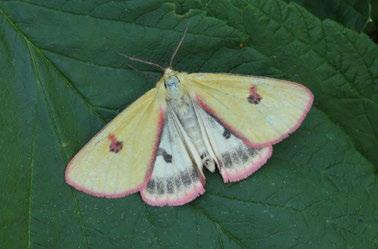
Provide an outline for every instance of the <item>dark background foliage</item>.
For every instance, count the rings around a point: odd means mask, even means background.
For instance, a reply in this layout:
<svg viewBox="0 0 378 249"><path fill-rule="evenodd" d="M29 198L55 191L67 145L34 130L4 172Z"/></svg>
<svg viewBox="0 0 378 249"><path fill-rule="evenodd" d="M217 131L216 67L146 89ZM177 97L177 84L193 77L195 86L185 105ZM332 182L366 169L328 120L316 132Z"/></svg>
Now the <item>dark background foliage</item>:
<svg viewBox="0 0 378 249"><path fill-rule="evenodd" d="M0 2L0 175L0 248L279 248L378 248L378 185L377 180L378 152L378 48L373 41L377 36L377 0L260 0L114 1L102 0L84 1L14 0ZM315 96L314 106L302 127L285 141L275 146L273 156L266 166L247 180L234 184L224 184L218 174L207 174L206 194L190 204L176 208L156 208L145 205L138 195L116 200L98 199L71 189L64 182L65 164L100 128L120 111L153 86L161 74L151 68L126 61L121 52L165 65L188 22L188 35L177 57L174 69L192 72L226 72L268 76L302 82L312 90Z"/></svg>

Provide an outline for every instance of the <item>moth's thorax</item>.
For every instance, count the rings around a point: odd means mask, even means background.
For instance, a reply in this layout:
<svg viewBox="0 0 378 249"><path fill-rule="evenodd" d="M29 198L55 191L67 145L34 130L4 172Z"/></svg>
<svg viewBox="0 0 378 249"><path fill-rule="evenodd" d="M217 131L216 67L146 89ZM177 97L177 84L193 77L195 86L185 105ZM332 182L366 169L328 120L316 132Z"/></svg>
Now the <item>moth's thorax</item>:
<svg viewBox="0 0 378 249"><path fill-rule="evenodd" d="M191 102L188 94L183 93L180 97L174 98L167 98L167 101L177 115L180 116L186 115L188 112L192 111L190 107L191 106Z"/></svg>

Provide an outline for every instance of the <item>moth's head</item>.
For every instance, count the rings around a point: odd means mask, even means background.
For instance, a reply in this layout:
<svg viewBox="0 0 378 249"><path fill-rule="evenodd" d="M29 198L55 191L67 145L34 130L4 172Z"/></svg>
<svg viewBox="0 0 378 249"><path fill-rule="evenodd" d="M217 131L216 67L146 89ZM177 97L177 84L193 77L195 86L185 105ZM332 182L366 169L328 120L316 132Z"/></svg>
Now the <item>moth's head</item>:
<svg viewBox="0 0 378 249"><path fill-rule="evenodd" d="M177 76L177 72L176 72L169 68L167 68L164 73L163 79L164 81L164 86L167 90L174 89L178 88L180 85L180 81Z"/></svg>
<svg viewBox="0 0 378 249"><path fill-rule="evenodd" d="M183 94L182 85L178 76L178 72L171 70L173 69L167 68L164 73L163 79L165 88L168 93L168 96L171 98L180 98Z"/></svg>

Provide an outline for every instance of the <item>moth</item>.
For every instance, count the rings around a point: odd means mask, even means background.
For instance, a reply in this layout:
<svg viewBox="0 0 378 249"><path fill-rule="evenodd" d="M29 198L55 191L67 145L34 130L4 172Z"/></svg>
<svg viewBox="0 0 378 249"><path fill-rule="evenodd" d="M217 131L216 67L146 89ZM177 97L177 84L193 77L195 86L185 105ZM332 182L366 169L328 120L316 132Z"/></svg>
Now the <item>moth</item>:
<svg viewBox="0 0 378 249"><path fill-rule="evenodd" d="M273 78L214 73L189 73L175 71L168 67L154 88L150 90L125 109L88 142L74 157L66 168L65 179L68 184L81 191L97 197L120 198L138 192L146 203L155 206L176 206L185 204L193 200L205 192L205 168L211 172L218 170L224 182L236 182L248 177L265 164L272 154L272 146L285 138L299 127L312 105L313 96L310 90L303 85ZM171 60L171 64L182 39Z"/></svg>

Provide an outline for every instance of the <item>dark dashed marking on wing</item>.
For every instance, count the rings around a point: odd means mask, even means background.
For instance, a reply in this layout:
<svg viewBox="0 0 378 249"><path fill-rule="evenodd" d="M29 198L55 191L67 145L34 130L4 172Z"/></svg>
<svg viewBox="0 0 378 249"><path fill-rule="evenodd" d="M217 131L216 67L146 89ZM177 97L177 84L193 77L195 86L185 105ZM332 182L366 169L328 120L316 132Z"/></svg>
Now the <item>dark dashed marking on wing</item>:
<svg viewBox="0 0 378 249"><path fill-rule="evenodd" d="M250 156L251 157L255 157L257 155L258 149L252 148L248 148L248 153Z"/></svg>
<svg viewBox="0 0 378 249"><path fill-rule="evenodd" d="M233 167L232 166L232 161L231 156L229 152L224 152L226 153L222 153L222 157L224 165L224 167L229 168Z"/></svg>
<svg viewBox="0 0 378 249"><path fill-rule="evenodd" d="M167 189L167 192L171 194L174 192L174 188L173 181L171 179L167 179L166 185Z"/></svg>
<svg viewBox="0 0 378 249"><path fill-rule="evenodd" d="M178 176L176 176L174 182L175 180L175 184L177 188L180 188L182 184L181 178Z"/></svg>
<svg viewBox="0 0 378 249"><path fill-rule="evenodd" d="M155 179L151 179L147 185L147 189L148 193L153 194L163 195L166 194L173 194L180 191L180 187L183 185L187 187L188 186L199 181L198 171L194 170L181 172L179 176L174 177L170 178L165 178L163 177Z"/></svg>
<svg viewBox="0 0 378 249"><path fill-rule="evenodd" d="M191 179L189 174L186 170L186 172L182 172L180 176L184 185L187 186L191 184Z"/></svg>
<svg viewBox="0 0 378 249"><path fill-rule="evenodd" d="M237 149L237 153L242 162L245 163L247 162L249 158L245 151L245 148L241 146L240 145Z"/></svg>
<svg viewBox="0 0 378 249"><path fill-rule="evenodd" d="M157 190L158 194L162 194L161 195L165 193L165 191L163 183L161 180L159 180L156 185L157 185Z"/></svg>
<svg viewBox="0 0 378 249"><path fill-rule="evenodd" d="M154 193L155 191L155 181L156 180L152 179L148 182L147 187L147 191L150 193Z"/></svg>
<svg viewBox="0 0 378 249"><path fill-rule="evenodd" d="M240 160L241 161L238 154L236 150L231 152L231 156L233 164L240 164Z"/></svg>
<svg viewBox="0 0 378 249"><path fill-rule="evenodd" d="M192 182L197 182L199 179L198 173L194 170L192 170L191 175ZM194 165L193 167L195 167Z"/></svg>

